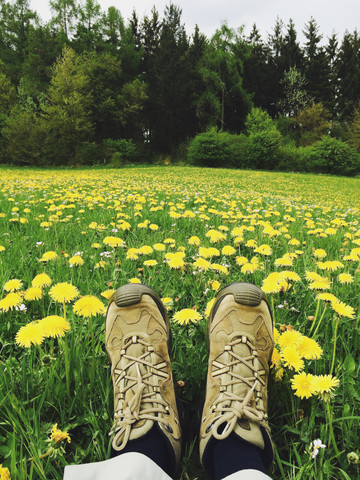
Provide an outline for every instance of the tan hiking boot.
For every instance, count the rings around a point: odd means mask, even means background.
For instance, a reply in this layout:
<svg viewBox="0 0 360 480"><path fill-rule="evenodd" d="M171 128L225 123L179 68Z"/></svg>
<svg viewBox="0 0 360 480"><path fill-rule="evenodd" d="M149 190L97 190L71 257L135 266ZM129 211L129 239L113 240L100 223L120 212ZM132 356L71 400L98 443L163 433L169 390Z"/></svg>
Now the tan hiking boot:
<svg viewBox="0 0 360 480"><path fill-rule="evenodd" d="M128 441L140 438L148 432L156 422L169 441L174 451L177 464L179 463L181 450L181 435L168 349L171 337L170 326L166 311L158 295L148 286L141 284L128 284L117 289L110 300L106 316L105 337L105 345L111 365L111 371L114 388L114 422L110 434L114 435L112 443L113 449L119 451L125 448Z"/></svg>
<svg viewBox="0 0 360 480"><path fill-rule="evenodd" d="M271 446L270 431L267 414L267 384L269 372L269 364L274 346L273 337L273 323L268 304L261 289L254 285L245 283L234 283L223 289L218 293L208 322L209 360L206 394L200 430L200 458L202 462L205 449L212 437L219 440L226 438L233 432L244 440L265 450L264 436L268 436L266 444Z"/></svg>

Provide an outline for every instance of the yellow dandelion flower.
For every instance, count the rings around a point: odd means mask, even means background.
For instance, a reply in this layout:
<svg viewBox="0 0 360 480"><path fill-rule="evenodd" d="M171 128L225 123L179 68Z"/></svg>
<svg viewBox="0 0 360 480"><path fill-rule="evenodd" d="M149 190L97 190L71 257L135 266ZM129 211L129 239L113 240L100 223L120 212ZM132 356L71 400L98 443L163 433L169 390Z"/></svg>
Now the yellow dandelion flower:
<svg viewBox="0 0 360 480"><path fill-rule="evenodd" d="M299 346L301 343L303 335L299 332L295 330L287 330L279 336L277 340L277 342L281 349L283 349L290 346L295 348Z"/></svg>
<svg viewBox="0 0 360 480"><path fill-rule="evenodd" d="M96 242L92 244L91 247L97 249L99 249L101 246L102 245Z"/></svg>
<svg viewBox="0 0 360 480"><path fill-rule="evenodd" d="M322 300L328 302L338 301L338 298L334 295L333 294L324 292L325 293L320 293L315 297L319 300Z"/></svg>
<svg viewBox="0 0 360 480"><path fill-rule="evenodd" d="M192 236L188 241L189 245L193 245L198 246L200 245L200 238L196 236Z"/></svg>
<svg viewBox="0 0 360 480"><path fill-rule="evenodd" d="M299 275L295 272L287 270L286 271L282 271L281 274L282 278L286 280L295 281L301 281L301 279Z"/></svg>
<svg viewBox="0 0 360 480"><path fill-rule="evenodd" d="M210 264L210 269L216 271L220 273L223 273L224 275L228 275L229 272L227 267L223 265L215 263L214 264Z"/></svg>
<svg viewBox="0 0 360 480"><path fill-rule="evenodd" d="M189 309L183 309L178 312L177 311L173 317L173 320L177 323L184 325L189 323L192 322L194 323L200 321L202 318L201 314L195 310L191 309L187 308Z"/></svg>
<svg viewBox="0 0 360 480"><path fill-rule="evenodd" d="M258 265L250 262L243 265L242 264L241 271L244 274L254 273L258 268Z"/></svg>
<svg viewBox="0 0 360 480"><path fill-rule="evenodd" d="M323 277L318 274L319 273L308 271L306 271L305 276L307 280L313 282L311 281L322 280L326 280L326 277Z"/></svg>
<svg viewBox="0 0 360 480"><path fill-rule="evenodd" d="M5 247L2 245L0 245L0 252L1 252L5 251Z"/></svg>
<svg viewBox="0 0 360 480"><path fill-rule="evenodd" d="M262 244L253 251L256 253L258 253L265 256L269 256L272 255L273 252L271 247L270 246L266 244Z"/></svg>
<svg viewBox="0 0 360 480"><path fill-rule="evenodd" d="M9 469L5 467L2 467L2 464L0 464L0 480L11 480L11 477Z"/></svg>
<svg viewBox="0 0 360 480"><path fill-rule="evenodd" d="M79 255L75 255L69 259L69 262L70 266L80 266L84 264L84 262L83 258Z"/></svg>
<svg viewBox="0 0 360 480"><path fill-rule="evenodd" d="M304 362L301 357L300 355L295 348L291 346L287 346L281 351L281 355L284 365L291 369L293 369L297 372L303 370L304 366Z"/></svg>
<svg viewBox="0 0 360 480"><path fill-rule="evenodd" d="M152 253L153 253L153 248L151 246L145 245L138 249L137 248L138 253L140 253L142 255L148 255Z"/></svg>
<svg viewBox="0 0 360 480"><path fill-rule="evenodd" d="M32 287L34 287L43 288L51 285L52 281L50 277L45 273L39 273L41 274L36 275L32 281L31 283Z"/></svg>
<svg viewBox="0 0 360 480"><path fill-rule="evenodd" d="M338 300L331 303L331 306L336 313L340 316L343 317L343 316L348 318L353 319L355 314L353 307L350 306Z"/></svg>
<svg viewBox="0 0 360 480"><path fill-rule="evenodd" d="M109 300L115 291L114 289L110 289L106 290L102 292L101 291L101 296L102 296L108 300Z"/></svg>
<svg viewBox="0 0 360 480"><path fill-rule="evenodd" d="M201 270L207 271L210 267L211 263L205 259L200 257L193 263L193 265L195 268L199 268Z"/></svg>
<svg viewBox="0 0 360 480"><path fill-rule="evenodd" d="M215 291L219 290L219 289L221 285L222 284L218 281L216 280L211 282L211 287L213 291Z"/></svg>
<svg viewBox="0 0 360 480"><path fill-rule="evenodd" d="M330 279L324 278L320 280L317 280L313 281L309 284L308 288L312 290L327 290L331 288L331 283Z"/></svg>
<svg viewBox="0 0 360 480"><path fill-rule="evenodd" d="M31 287L25 292L24 299L27 301L39 300L40 299L43 297L43 292L41 288L39 287Z"/></svg>
<svg viewBox="0 0 360 480"><path fill-rule="evenodd" d="M3 289L8 292L14 292L20 290L22 290L21 289L23 285L22 281L17 279L12 279L8 281L7 281L4 286Z"/></svg>
<svg viewBox="0 0 360 480"><path fill-rule="evenodd" d="M276 327L275 326L273 333L274 338L274 342L277 343L280 336L280 334Z"/></svg>
<svg viewBox="0 0 360 480"><path fill-rule="evenodd" d="M277 382L282 380L284 372L284 369L282 368L280 368L276 371L275 376L275 381L277 381Z"/></svg>
<svg viewBox="0 0 360 480"><path fill-rule="evenodd" d="M353 283L354 279L354 278L351 274L347 273L340 273L337 278L340 283L343 284L348 284Z"/></svg>
<svg viewBox="0 0 360 480"><path fill-rule="evenodd" d="M317 263L318 267L322 270L333 271L335 271L339 269L344 267L344 265L342 262L335 260L332 261L318 262Z"/></svg>
<svg viewBox="0 0 360 480"><path fill-rule="evenodd" d="M236 260L236 264L240 266L242 266L248 263L249 263L247 258L243 256L237 256L235 260Z"/></svg>
<svg viewBox="0 0 360 480"><path fill-rule="evenodd" d="M178 269L182 268L185 264L182 258L179 256L175 254L174 255L168 262L169 267L173 269Z"/></svg>
<svg viewBox="0 0 360 480"><path fill-rule="evenodd" d="M113 248L120 247L124 245L124 240L120 239L122 238L112 236L108 236L103 239L103 243Z"/></svg>
<svg viewBox="0 0 360 480"><path fill-rule="evenodd" d="M315 249L313 253L313 255L317 258L321 260L327 256L327 254L325 250L323 249Z"/></svg>
<svg viewBox="0 0 360 480"><path fill-rule="evenodd" d="M161 243L157 243L153 245L154 250L159 251L165 251L165 245Z"/></svg>
<svg viewBox="0 0 360 480"><path fill-rule="evenodd" d="M77 288L71 284L64 282L55 284L50 290L49 294L51 298L55 301L59 303L68 303L74 299L79 296L79 292Z"/></svg>
<svg viewBox="0 0 360 480"><path fill-rule="evenodd" d="M61 443L61 442L66 440L69 443L71 443L71 440L69 435L68 432L64 432L60 430L57 428L57 424L54 424L52 428L50 438L50 440L56 444Z"/></svg>
<svg viewBox="0 0 360 480"><path fill-rule="evenodd" d="M282 287L283 278L280 273L276 272L271 272L264 280L262 286L262 290L266 293L277 293L281 291Z"/></svg>
<svg viewBox="0 0 360 480"><path fill-rule="evenodd" d="M165 244L170 244L171 246L171 244L175 245L176 243L176 241L174 239L170 238L166 238L164 241Z"/></svg>
<svg viewBox="0 0 360 480"><path fill-rule="evenodd" d="M299 240L295 238L291 238L293 239L289 240L288 244L292 246L300 246L300 244L301 244Z"/></svg>
<svg viewBox="0 0 360 480"><path fill-rule="evenodd" d="M314 376L313 381L313 386L315 391L323 400L327 400L333 396L333 390L338 387L340 383L339 379L330 375L320 375L318 376Z"/></svg>
<svg viewBox="0 0 360 480"><path fill-rule="evenodd" d="M141 284L141 281L137 278L130 278L129 281L129 283L134 284Z"/></svg>
<svg viewBox="0 0 360 480"><path fill-rule="evenodd" d="M284 254L284 256L275 260L275 266L288 267L293 265L293 258L289 257L291 256L285 256Z"/></svg>
<svg viewBox="0 0 360 480"><path fill-rule="evenodd" d="M154 266L158 265L158 262L156 260L152 259L150 260L148 260L144 261L143 265L146 266Z"/></svg>
<svg viewBox="0 0 360 480"><path fill-rule="evenodd" d="M135 260L137 260L139 258L138 253L139 253L138 249L134 248L129 248L126 255L126 259Z"/></svg>
<svg viewBox="0 0 360 480"><path fill-rule="evenodd" d="M37 323L42 329L43 333L45 337L63 337L66 332L70 330L70 325L68 321L62 317L56 315L52 315L44 318Z"/></svg>
<svg viewBox="0 0 360 480"><path fill-rule="evenodd" d="M223 233L213 229L211 230L210 230L204 235L209 238L211 243L217 243L226 239L226 235Z"/></svg>
<svg viewBox="0 0 360 480"><path fill-rule="evenodd" d="M303 372L299 373L301 374L296 374L291 381L291 388L296 391L293 393L300 398L309 398L316 393L314 386L314 376L310 374Z"/></svg>
<svg viewBox="0 0 360 480"><path fill-rule="evenodd" d="M215 301L215 298L214 298L208 302L204 313L206 318L208 318L210 315L211 310Z"/></svg>
<svg viewBox="0 0 360 480"><path fill-rule="evenodd" d="M234 255L236 253L236 249L233 247L229 245L227 245L223 247L221 253L223 254L221 255L229 256Z"/></svg>
<svg viewBox="0 0 360 480"><path fill-rule="evenodd" d="M172 309L173 305L173 299L169 297L165 297L161 298L163 304L168 311Z"/></svg>
<svg viewBox="0 0 360 480"><path fill-rule="evenodd" d="M0 309L4 312L6 312L13 309L18 306L22 303L22 298L20 294L15 292L12 292L8 294L1 300L0 301Z"/></svg>
<svg viewBox="0 0 360 480"><path fill-rule="evenodd" d="M39 322L31 322L25 326L21 327L18 331L15 338L16 343L20 346L28 348L32 344L36 345L40 345L43 341L45 336L42 328Z"/></svg>
<svg viewBox="0 0 360 480"><path fill-rule="evenodd" d="M271 366L277 368L281 365L281 356L279 351L275 348L274 349L272 355L272 362Z"/></svg>
<svg viewBox="0 0 360 480"><path fill-rule="evenodd" d="M90 317L95 316L99 314L105 314L106 309L102 302L96 297L91 295L87 295L82 297L74 303L73 309L74 313L80 316L89 318Z"/></svg>
<svg viewBox="0 0 360 480"><path fill-rule="evenodd" d="M319 344L314 340L305 336L302 336L299 343L296 348L301 357L307 359L317 359L321 358L323 351Z"/></svg>
<svg viewBox="0 0 360 480"><path fill-rule="evenodd" d="M44 253L40 259L38 261L45 262L57 259L58 257L57 253L53 251L49 251L45 253Z"/></svg>

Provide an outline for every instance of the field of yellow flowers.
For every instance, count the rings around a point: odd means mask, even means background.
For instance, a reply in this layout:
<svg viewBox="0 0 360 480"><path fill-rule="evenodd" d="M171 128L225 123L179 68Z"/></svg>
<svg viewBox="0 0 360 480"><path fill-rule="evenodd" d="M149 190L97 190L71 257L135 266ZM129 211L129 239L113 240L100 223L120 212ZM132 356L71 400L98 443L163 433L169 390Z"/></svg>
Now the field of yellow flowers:
<svg viewBox="0 0 360 480"><path fill-rule="evenodd" d="M207 365L206 323L216 291L234 281L257 283L267 293L274 317L276 345L271 372L269 418L276 450L272 474L273 479L360 479L359 462L360 414L360 330L359 326L360 244L360 179L244 171L199 169L190 167L151 167L141 168L82 170L60 170L0 169L0 379L0 479L61 479L66 464L100 461L109 457L113 398L109 366L104 347L104 316L108 299L116 288L128 282L144 282L158 291L169 312L173 334L172 361L177 393L191 420L202 407ZM179 479L205 479L197 460L196 430L191 427Z"/></svg>

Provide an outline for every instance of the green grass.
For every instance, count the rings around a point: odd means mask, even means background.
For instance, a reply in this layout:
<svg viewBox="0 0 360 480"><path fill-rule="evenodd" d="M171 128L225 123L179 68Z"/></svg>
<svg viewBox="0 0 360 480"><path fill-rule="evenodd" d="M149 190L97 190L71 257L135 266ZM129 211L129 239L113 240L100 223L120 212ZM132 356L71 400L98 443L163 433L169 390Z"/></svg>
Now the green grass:
<svg viewBox="0 0 360 480"><path fill-rule="evenodd" d="M37 273L46 272L54 283L68 282L78 287L81 295L92 294L106 302L101 293L111 286L116 288L134 277L151 286L162 296L174 300L169 316L184 308L195 308L205 317L199 323L181 326L172 321L173 342L172 355L177 394L190 416L189 423L192 427L203 402L207 367L206 325L205 311L207 304L215 295L210 282L217 280L224 286L234 281L247 281L261 286L268 273L284 270L273 262L285 254L300 251L289 269L299 274L301 281L292 283L288 290L273 295L276 326L286 325L316 339L324 350L321 359L306 361L305 371L317 375L329 374L334 360L333 373L341 382L328 404L316 396L302 400L294 395L290 381L295 372L285 368L283 379L277 383L272 372L269 390L269 415L276 454L271 476L275 479L355 479L360 477L359 466L349 463L347 455L353 451L359 454L360 418L358 381L360 372L359 284L360 278L359 260L344 260L360 239L360 180L338 177L182 167L62 170L0 168L0 243L5 249L0 255L0 288L13 277L22 280L24 292ZM63 315L63 306L52 300L45 288L43 300L23 302L28 310L0 312L0 464L10 469L12 479L62 479L64 465L100 461L109 457L113 394L108 362L104 346L104 316L92 317L93 336L87 319L75 316L70 303L65 310L72 329L61 340L47 338L40 346L20 347L14 342L17 330L31 321L55 314ZM316 300L317 292L309 289L305 271L317 272L331 280L330 292L355 310L354 318L338 317L330 306ZM221 250L224 245L234 245L237 255L213 257L211 261L228 266L228 275L211 270L199 272L193 266L199 248L187 242L192 235L199 236L202 246L213 246ZM187 445L179 479L206 479L197 459L196 428L189 428ZM71 443L62 445L57 456L40 457L48 451L50 430L54 424L70 433ZM156 251L132 261L126 258L127 249L164 242L167 238L175 239L175 245L165 244L165 252ZM326 260L340 260L344 266L333 272L320 270L313 253L320 248L327 252ZM184 246L186 264L180 270L171 269L164 260L165 253L176 251ZM253 274L244 274L235 260L236 256L259 259L259 267ZM270 245L274 252L268 257L262 257L246 244L250 240ZM209 230L227 227L226 240L212 245L206 234ZM327 445L314 460L307 452L310 442L319 438ZM126 246L114 249L103 244L104 237L121 236ZM80 251L85 262L83 266L70 267L68 258ZM235 243L231 230L246 225L243 242ZM55 251L59 258L45 263L38 261L46 251ZM353 283L341 284L337 277L343 271L353 276ZM266 222L279 231L279 235L271 237L263 231ZM157 230L138 227L145 220L158 226ZM158 260L156 267L145 267L142 262L149 259ZM124 231L120 228L121 218L130 223L131 229ZM299 240L299 245L289 245L289 239ZM100 256L103 251L110 251L110 257ZM103 267L95 268L102 259L106 262ZM178 219L171 216L170 211L179 213ZM98 250L91 245L96 242L102 246ZM315 317L316 328L309 318Z"/></svg>

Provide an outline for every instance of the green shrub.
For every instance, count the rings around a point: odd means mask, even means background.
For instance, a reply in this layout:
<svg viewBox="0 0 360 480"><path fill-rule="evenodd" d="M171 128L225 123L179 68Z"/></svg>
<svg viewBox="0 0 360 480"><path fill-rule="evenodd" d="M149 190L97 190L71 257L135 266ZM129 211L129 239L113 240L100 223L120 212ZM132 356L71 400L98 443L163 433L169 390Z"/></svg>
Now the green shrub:
<svg viewBox="0 0 360 480"><path fill-rule="evenodd" d="M346 143L340 140L326 136L323 139L314 144L308 153L306 160L306 168L308 172L325 173L339 175L354 175L360 171L360 155L351 147Z"/></svg>
<svg viewBox="0 0 360 480"><path fill-rule="evenodd" d="M240 140L236 139L237 135L232 135L227 132L219 132L214 128L212 128L206 132L197 135L190 143L188 151L188 161L194 165L212 167L230 167L237 164L237 159L233 156L238 153Z"/></svg>
<svg viewBox="0 0 360 480"><path fill-rule="evenodd" d="M259 133L266 131L275 130L276 126L274 121L267 112L259 108L252 108L248 114L246 118L245 123L246 131L248 135Z"/></svg>
<svg viewBox="0 0 360 480"><path fill-rule="evenodd" d="M264 131L252 134L249 135L246 142L244 156L244 167L252 169L260 169L273 170L277 165L279 160L281 140L281 133L274 129L272 130Z"/></svg>
<svg viewBox="0 0 360 480"><path fill-rule="evenodd" d="M137 153L137 149L132 139L107 139L103 141L104 149L104 153L105 161L107 162L111 161L113 164L114 160L117 165L121 165L123 161L131 160Z"/></svg>

